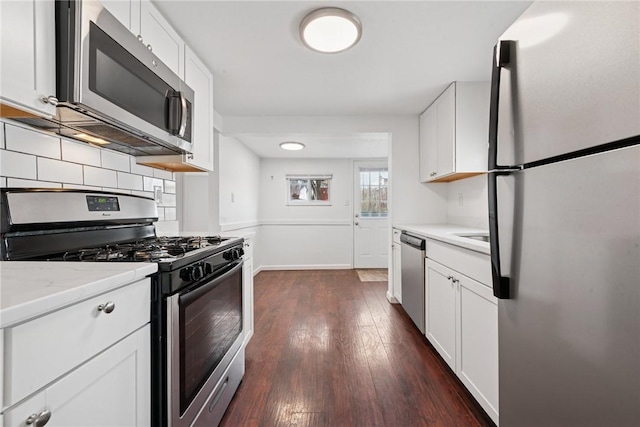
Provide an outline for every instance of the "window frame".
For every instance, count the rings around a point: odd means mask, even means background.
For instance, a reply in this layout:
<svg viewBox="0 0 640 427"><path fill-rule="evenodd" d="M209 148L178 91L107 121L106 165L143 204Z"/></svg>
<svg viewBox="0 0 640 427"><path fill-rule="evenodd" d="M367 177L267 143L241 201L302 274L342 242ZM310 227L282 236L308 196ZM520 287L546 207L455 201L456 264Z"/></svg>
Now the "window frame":
<svg viewBox="0 0 640 427"><path fill-rule="evenodd" d="M285 206L331 206L332 204L331 198L332 186L332 182L333 174L286 174L285 177L286 188L285 197ZM291 199L291 180L305 180L309 181L309 186L311 180L327 180L327 200L309 200Z"/></svg>

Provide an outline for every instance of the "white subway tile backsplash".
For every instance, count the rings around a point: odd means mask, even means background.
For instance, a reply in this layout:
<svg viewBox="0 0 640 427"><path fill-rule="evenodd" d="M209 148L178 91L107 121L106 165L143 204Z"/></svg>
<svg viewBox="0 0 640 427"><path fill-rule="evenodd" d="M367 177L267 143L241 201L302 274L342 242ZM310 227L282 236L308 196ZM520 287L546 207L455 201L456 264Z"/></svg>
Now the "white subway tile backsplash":
<svg viewBox="0 0 640 427"><path fill-rule="evenodd" d="M154 187L160 187L163 191L163 181L162 179L147 177L145 176L143 179L143 190L145 191L149 191L153 192L154 191Z"/></svg>
<svg viewBox="0 0 640 427"><path fill-rule="evenodd" d="M93 191L108 191L154 198L154 187L159 187L164 192L162 205L158 208L159 224L176 224L176 185L174 173L137 164L134 157L55 136L20 124L0 120L0 187L30 187L75 189Z"/></svg>
<svg viewBox="0 0 640 427"><path fill-rule="evenodd" d="M172 194L164 193L162 197L162 202L158 205L160 206L171 207L175 207L176 205L176 195Z"/></svg>
<svg viewBox="0 0 640 427"><path fill-rule="evenodd" d="M175 181L165 180L164 183L164 193L175 194L176 194L176 185Z"/></svg>
<svg viewBox="0 0 640 427"><path fill-rule="evenodd" d="M100 187L91 186L74 184L63 183L63 188L73 189L84 190L96 191L100 191L103 189Z"/></svg>
<svg viewBox="0 0 640 427"><path fill-rule="evenodd" d="M136 158L132 156L130 158L130 172L136 174L144 175L149 176L153 176L153 168L146 166L137 164L136 162Z"/></svg>
<svg viewBox="0 0 640 427"><path fill-rule="evenodd" d="M175 220L176 220L176 208L164 208L164 220L168 221Z"/></svg>
<svg viewBox="0 0 640 427"><path fill-rule="evenodd" d="M143 178L142 176L121 172L117 172L117 184L118 188L124 189L139 190L143 190Z"/></svg>
<svg viewBox="0 0 640 427"><path fill-rule="evenodd" d="M84 184L87 185L117 188L117 177L115 171L109 170L88 166L84 166Z"/></svg>
<svg viewBox="0 0 640 427"><path fill-rule="evenodd" d="M41 157L45 157L57 159L61 159L61 149L60 138L50 135L7 124L5 127L5 141L6 149L19 152L37 155Z"/></svg>
<svg viewBox="0 0 640 427"><path fill-rule="evenodd" d="M28 180L12 178L8 178L7 181L8 187L31 188L62 188L62 184L60 183L31 180Z"/></svg>
<svg viewBox="0 0 640 427"><path fill-rule="evenodd" d="M105 150L101 150L101 158L102 162L101 164L103 168L116 170L126 172L130 172L130 162L129 160L130 156L113 151Z"/></svg>
<svg viewBox="0 0 640 427"><path fill-rule="evenodd" d="M133 190L132 193L133 195L142 196L140 197L154 198L154 193L152 192L139 191Z"/></svg>
<svg viewBox="0 0 640 427"><path fill-rule="evenodd" d="M31 155L4 150L0 150L0 175L7 177L23 178L28 179L37 179L36 170L36 157Z"/></svg>
<svg viewBox="0 0 640 427"><path fill-rule="evenodd" d="M153 175L154 177L168 180L173 180L173 174L172 172L160 169L153 169Z"/></svg>
<svg viewBox="0 0 640 427"><path fill-rule="evenodd" d="M82 184L83 180L82 165L44 158L37 158L37 165L38 169L37 178L38 180L45 181L62 182L76 184Z"/></svg>
<svg viewBox="0 0 640 427"><path fill-rule="evenodd" d="M88 165L100 167L101 163L100 149L96 148L84 143L74 142L62 139L62 159L66 161L84 164L84 165Z"/></svg>

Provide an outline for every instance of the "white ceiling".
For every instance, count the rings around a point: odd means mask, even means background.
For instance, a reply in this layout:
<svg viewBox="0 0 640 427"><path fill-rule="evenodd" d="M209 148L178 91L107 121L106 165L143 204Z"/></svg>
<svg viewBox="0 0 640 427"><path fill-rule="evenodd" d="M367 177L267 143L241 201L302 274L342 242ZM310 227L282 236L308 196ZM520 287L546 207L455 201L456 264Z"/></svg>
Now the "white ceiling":
<svg viewBox="0 0 640 427"><path fill-rule="evenodd" d="M195 1L159 0L154 3L214 74L214 101L216 111L223 116L417 115L426 108L451 81L489 81L492 49L498 37L531 3L522 1L314 1ZM363 34L359 44L347 51L337 54L319 54L305 48L298 37L298 24L309 11L326 6L345 8L356 14L362 22ZM261 136L254 135L249 139L240 139L262 156L285 156L262 150L257 146ZM308 148L316 144L329 144L331 134L310 136ZM322 157L338 157L335 144L326 150L318 149ZM295 156L309 157L310 150L304 149ZM286 139L296 139L287 135L278 135ZM346 135L332 135L342 140Z"/></svg>

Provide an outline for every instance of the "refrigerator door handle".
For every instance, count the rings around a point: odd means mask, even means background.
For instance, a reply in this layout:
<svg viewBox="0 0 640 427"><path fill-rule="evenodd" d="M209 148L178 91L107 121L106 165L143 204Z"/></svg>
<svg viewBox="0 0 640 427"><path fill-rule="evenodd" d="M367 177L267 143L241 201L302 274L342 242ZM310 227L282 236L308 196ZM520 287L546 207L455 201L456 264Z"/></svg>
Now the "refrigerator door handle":
<svg viewBox="0 0 640 427"><path fill-rule="evenodd" d="M509 64L511 60L511 54L512 50L515 46L515 41L501 40L498 44L494 46L493 57L493 61L490 98L489 127L488 171L506 168L497 165L498 122L499 106L501 69Z"/></svg>
<svg viewBox="0 0 640 427"><path fill-rule="evenodd" d="M510 299L510 284L509 277L503 277L500 262L497 203L497 175L507 175L511 172L519 169L497 165L498 126L501 69L509 64L511 60L511 52L515 45L515 41L501 40L494 48L494 61L492 71L490 109L489 140L488 167L488 193L490 244L493 290L493 295L500 299Z"/></svg>
<svg viewBox="0 0 640 427"><path fill-rule="evenodd" d="M492 284L494 296L500 299L509 299L511 298L509 277L504 277L502 274L500 255L498 232L498 220L497 177L500 175L508 175L512 171L495 171L488 174L488 193L490 246L492 277Z"/></svg>

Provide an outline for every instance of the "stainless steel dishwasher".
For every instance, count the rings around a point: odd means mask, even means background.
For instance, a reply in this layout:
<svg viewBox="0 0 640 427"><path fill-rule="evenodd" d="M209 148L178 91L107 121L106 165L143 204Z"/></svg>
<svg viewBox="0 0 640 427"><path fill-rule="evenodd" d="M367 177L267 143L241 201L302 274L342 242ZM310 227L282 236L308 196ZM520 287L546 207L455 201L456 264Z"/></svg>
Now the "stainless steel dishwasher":
<svg viewBox="0 0 640 427"><path fill-rule="evenodd" d="M425 331L425 239L402 232L400 237L401 243L401 261L402 283L402 306L423 335Z"/></svg>

